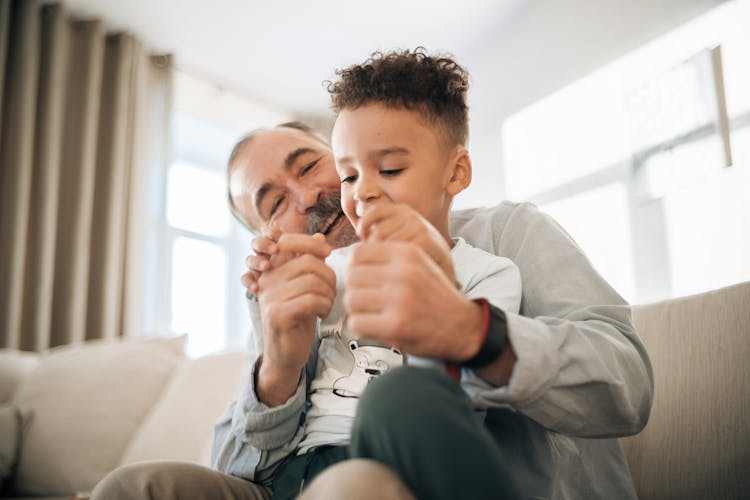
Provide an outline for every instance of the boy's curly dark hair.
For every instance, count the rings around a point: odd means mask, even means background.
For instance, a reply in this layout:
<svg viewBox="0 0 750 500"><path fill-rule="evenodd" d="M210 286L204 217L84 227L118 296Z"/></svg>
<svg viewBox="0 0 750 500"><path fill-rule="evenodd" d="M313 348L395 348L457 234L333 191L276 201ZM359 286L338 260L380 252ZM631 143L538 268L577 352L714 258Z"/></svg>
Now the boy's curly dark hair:
<svg viewBox="0 0 750 500"><path fill-rule="evenodd" d="M380 103L388 107L403 108L420 112L433 124L441 128L448 142L454 145L466 145L468 137L468 108L466 102L469 80L468 72L447 55L428 56L422 46L412 51L408 50L384 53L375 51L364 63L337 70L338 82L327 82L334 112L338 113L347 108L354 109L367 104Z"/></svg>

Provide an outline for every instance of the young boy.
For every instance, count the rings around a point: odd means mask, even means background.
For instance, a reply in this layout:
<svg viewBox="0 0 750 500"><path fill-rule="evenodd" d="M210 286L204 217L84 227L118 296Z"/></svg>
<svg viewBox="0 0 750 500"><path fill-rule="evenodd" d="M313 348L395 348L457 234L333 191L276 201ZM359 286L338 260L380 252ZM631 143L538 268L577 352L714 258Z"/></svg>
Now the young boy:
<svg viewBox="0 0 750 500"><path fill-rule="evenodd" d="M469 75L451 59L432 57L417 51L374 55L364 64L340 72L341 79L329 88L338 115L333 132L332 145L341 184L341 203L344 213L358 232L364 246L373 241L401 241L415 244L431 256L445 254L433 250L437 244L450 248L451 262L436 262L467 297L486 301L506 311L518 312L521 295L520 273L509 259L495 256L470 246L462 238L451 238L448 217L453 197L468 186L471 180L471 162L465 146L467 133L467 109L465 101ZM461 370L443 361L412 356L407 347L389 344L387 331L380 337L358 335L356 324L347 323L347 305L368 297L347 294L346 262L351 256L354 246L334 250L326 262L337 274L337 297L331 313L319 323L314 376L308 391L309 405L305 419L305 433L298 449L298 454L313 453L323 447L348 445L359 399L371 381L403 364L412 364L450 372L470 396L483 384L469 368ZM279 471L280 480L274 482L275 497L281 495L295 472L283 469ZM474 407L482 407L481 401L473 400Z"/></svg>

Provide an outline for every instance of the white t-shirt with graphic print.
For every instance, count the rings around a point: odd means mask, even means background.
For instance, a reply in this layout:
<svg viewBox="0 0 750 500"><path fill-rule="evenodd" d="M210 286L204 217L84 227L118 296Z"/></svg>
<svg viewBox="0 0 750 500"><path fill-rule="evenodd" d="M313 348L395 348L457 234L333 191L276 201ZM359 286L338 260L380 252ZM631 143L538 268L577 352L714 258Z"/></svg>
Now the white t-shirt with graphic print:
<svg viewBox="0 0 750 500"><path fill-rule="evenodd" d="M306 415L305 436L299 446L298 453L303 453L314 447L322 445L347 445L358 401L368 382L391 369L409 362L408 356L397 349L359 337L346 326L346 316L342 302L344 281L343 271L351 254L351 247L335 249L325 262L336 272L337 296L329 316L319 321L317 333L320 339L315 376L310 385L310 406ZM457 281L468 298L484 298L494 305L508 312L517 312L520 306L521 294L521 282L519 270L509 259L493 255L469 245L461 238L453 238L454 246L451 252ZM471 395L471 377L462 377L462 386ZM413 358L414 364L429 365L429 360Z"/></svg>

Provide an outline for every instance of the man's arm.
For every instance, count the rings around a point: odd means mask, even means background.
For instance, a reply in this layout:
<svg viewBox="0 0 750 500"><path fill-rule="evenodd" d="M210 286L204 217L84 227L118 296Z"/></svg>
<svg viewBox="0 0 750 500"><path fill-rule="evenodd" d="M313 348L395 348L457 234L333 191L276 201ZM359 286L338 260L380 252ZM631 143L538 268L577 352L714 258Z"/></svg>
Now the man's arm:
<svg viewBox="0 0 750 500"><path fill-rule="evenodd" d="M328 316L336 295L336 284L335 273L325 263L324 259L331 251L322 235L286 234L280 237L277 244L278 253L270 258L271 269L263 273L258 280L259 289L257 293L261 316L264 348L263 356L256 373L256 391L260 400L272 408L283 403L296 391L303 367L306 363L314 337L317 318Z"/></svg>
<svg viewBox="0 0 750 500"><path fill-rule="evenodd" d="M523 284L523 300L520 314L507 312L507 331L516 361L506 385L486 389L485 404L509 404L551 430L586 437L620 436L638 432L647 422L653 394L653 379L649 359L633 325L628 304L602 279L570 237L550 218L531 205L504 203L495 208L464 211L452 216L452 230L474 245L492 253L508 257L519 267ZM484 372L477 373L491 382L502 381Z"/></svg>
<svg viewBox="0 0 750 500"><path fill-rule="evenodd" d="M497 387L504 386L509 382L516 360L512 345L508 336L505 312L519 312L522 294L521 276L517 266L508 258L500 257L469 245L460 238L451 252L456 270L456 279L466 297L473 301L472 318L466 320L468 328L456 331L461 335L468 335L472 340L473 345L471 358L455 360L462 365L475 367L474 372L491 385Z"/></svg>
<svg viewBox="0 0 750 500"><path fill-rule="evenodd" d="M233 475L260 482L267 481L278 462L294 450L302 437L301 416L306 400L306 374L304 368L310 361L311 347L314 343L317 316L327 316L335 294L335 276L322 260L330 250L323 238L304 235L284 235L278 241L277 250L270 259L271 264L259 278L255 293L259 300L250 302L252 326L252 352L245 372L241 393L215 427L212 463L213 467Z"/></svg>

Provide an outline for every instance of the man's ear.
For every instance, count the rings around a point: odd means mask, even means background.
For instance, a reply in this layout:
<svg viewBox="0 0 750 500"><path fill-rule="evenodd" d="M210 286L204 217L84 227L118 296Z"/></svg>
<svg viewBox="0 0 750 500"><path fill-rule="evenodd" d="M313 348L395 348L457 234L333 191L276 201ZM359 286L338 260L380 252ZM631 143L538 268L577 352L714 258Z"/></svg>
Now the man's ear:
<svg viewBox="0 0 750 500"><path fill-rule="evenodd" d="M459 147L451 162L451 175L445 190L449 195L454 196L470 185L472 177L472 166L470 157L467 149L463 147Z"/></svg>

